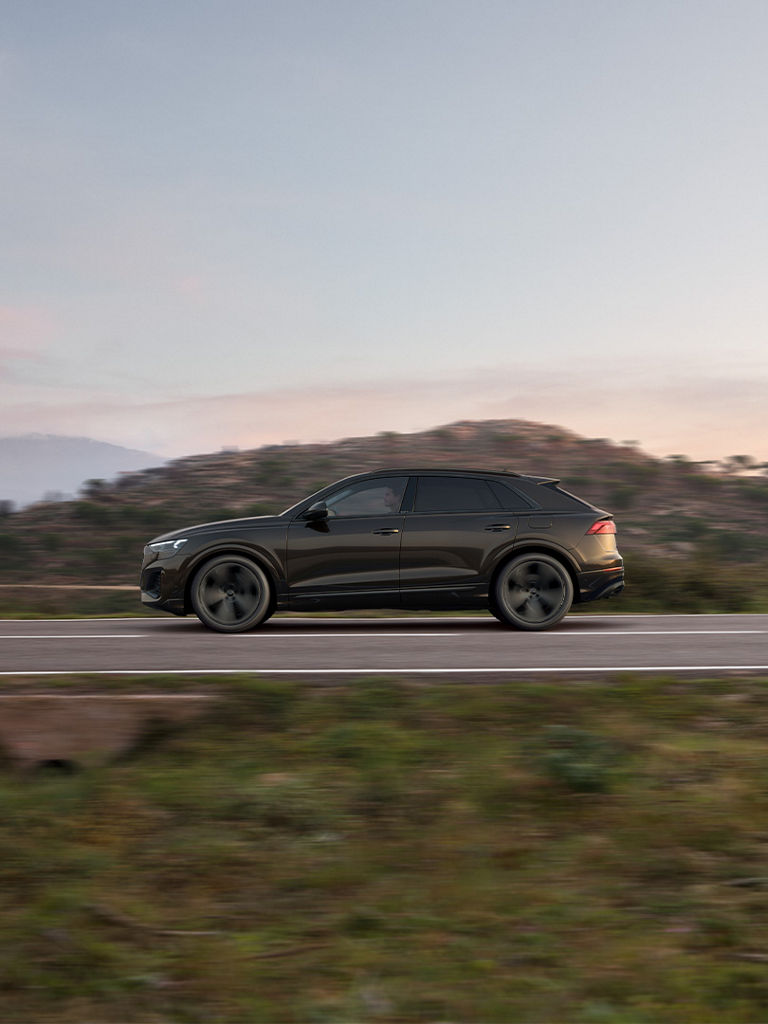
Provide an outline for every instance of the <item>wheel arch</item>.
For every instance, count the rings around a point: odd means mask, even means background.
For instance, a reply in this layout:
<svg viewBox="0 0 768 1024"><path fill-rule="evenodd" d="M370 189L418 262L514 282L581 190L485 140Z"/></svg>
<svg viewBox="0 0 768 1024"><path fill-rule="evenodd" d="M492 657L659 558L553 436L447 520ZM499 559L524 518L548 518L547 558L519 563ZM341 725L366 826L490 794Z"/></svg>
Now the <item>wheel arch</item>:
<svg viewBox="0 0 768 1024"><path fill-rule="evenodd" d="M579 599L578 570L576 565L568 554L561 548L548 542L539 542L531 540L514 547L501 559L492 572L489 584L489 596L493 595L497 579L504 567L519 556L527 554L544 554L552 557L562 564L569 574L573 587L573 603L577 603Z"/></svg>
<svg viewBox="0 0 768 1024"><path fill-rule="evenodd" d="M277 573L267 558L260 553L245 546L228 544L199 552L195 559L190 565L187 570L184 588L184 607L186 615L192 611L191 594L192 584L197 573L205 564L219 557L228 555L244 557L257 564L267 577L271 589L270 612L274 609L278 599L279 585Z"/></svg>

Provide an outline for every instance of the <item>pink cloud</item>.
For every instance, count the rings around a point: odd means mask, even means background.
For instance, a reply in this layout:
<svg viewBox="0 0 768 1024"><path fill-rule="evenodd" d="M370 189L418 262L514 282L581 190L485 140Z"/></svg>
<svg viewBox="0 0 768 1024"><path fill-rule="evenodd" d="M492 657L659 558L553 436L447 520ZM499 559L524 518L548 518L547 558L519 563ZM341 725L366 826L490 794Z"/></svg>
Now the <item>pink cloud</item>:
<svg viewBox="0 0 768 1024"><path fill-rule="evenodd" d="M175 291L180 295L186 298L198 299L202 297L206 289L206 282L202 275L196 274L191 274L180 278L175 283Z"/></svg>
<svg viewBox="0 0 768 1024"><path fill-rule="evenodd" d="M81 398L49 405L28 402L0 410L0 432L38 431L84 435L173 457L235 445L243 449L288 441L319 442L389 430L410 432L464 419L524 419L565 427L588 437L637 438L644 449L658 455L682 452L694 458L719 458L736 453L749 453L761 460L768 458L764 419L765 382L761 380L716 381L703 378L654 385L620 386L610 378L598 385L571 375L479 372L455 378L415 381L383 380L365 385L274 390L218 396L197 396L167 401L146 402L113 395L113 400Z"/></svg>
<svg viewBox="0 0 768 1024"><path fill-rule="evenodd" d="M53 335L55 328L54 320L47 311L40 307L24 306L0 305L0 358L4 362L25 359L37 360L41 358L41 349Z"/></svg>

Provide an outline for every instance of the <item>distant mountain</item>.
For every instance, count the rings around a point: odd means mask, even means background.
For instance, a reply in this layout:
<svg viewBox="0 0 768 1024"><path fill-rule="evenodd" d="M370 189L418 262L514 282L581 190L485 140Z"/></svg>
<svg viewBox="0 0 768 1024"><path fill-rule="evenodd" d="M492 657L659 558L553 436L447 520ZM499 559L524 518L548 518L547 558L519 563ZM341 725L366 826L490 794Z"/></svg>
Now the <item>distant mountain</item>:
<svg viewBox="0 0 768 1024"><path fill-rule="evenodd" d="M119 473L136 471L163 464L164 460L151 453L126 448L86 438L35 434L0 438L0 501L12 501L19 507L47 498L73 497L85 481L91 479L111 479Z"/></svg>

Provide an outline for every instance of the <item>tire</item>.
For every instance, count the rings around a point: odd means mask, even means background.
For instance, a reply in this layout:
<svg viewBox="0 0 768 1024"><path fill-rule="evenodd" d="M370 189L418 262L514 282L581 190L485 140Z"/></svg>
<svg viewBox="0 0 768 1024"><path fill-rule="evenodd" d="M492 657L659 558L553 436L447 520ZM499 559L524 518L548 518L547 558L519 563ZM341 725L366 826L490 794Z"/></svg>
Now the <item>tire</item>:
<svg viewBox="0 0 768 1024"><path fill-rule="evenodd" d="M493 616L499 621L506 624L506 620L502 614L499 610L497 605L493 597L489 602L488 609L492 616Z"/></svg>
<svg viewBox="0 0 768 1024"><path fill-rule="evenodd" d="M566 568L555 558L546 554L526 553L515 558L503 566L496 580L490 610L501 621L508 626L523 630L545 630L559 623L570 609L574 593L572 580Z"/></svg>
<svg viewBox="0 0 768 1024"><path fill-rule="evenodd" d="M204 564L194 576L190 591L191 604L196 615L205 626L218 632L235 633L247 631L265 621L272 612L273 602L272 588L266 575L258 564L244 556L232 555L221 555Z"/></svg>

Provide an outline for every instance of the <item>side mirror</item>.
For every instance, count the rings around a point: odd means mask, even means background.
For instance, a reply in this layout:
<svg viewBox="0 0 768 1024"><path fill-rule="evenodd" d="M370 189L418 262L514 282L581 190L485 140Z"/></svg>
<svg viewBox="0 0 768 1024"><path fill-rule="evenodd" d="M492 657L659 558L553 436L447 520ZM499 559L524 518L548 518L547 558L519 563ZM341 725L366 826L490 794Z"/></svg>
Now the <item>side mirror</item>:
<svg viewBox="0 0 768 1024"><path fill-rule="evenodd" d="M303 514L302 518L309 521L320 521L328 518L329 513L325 501L321 500L311 505Z"/></svg>

